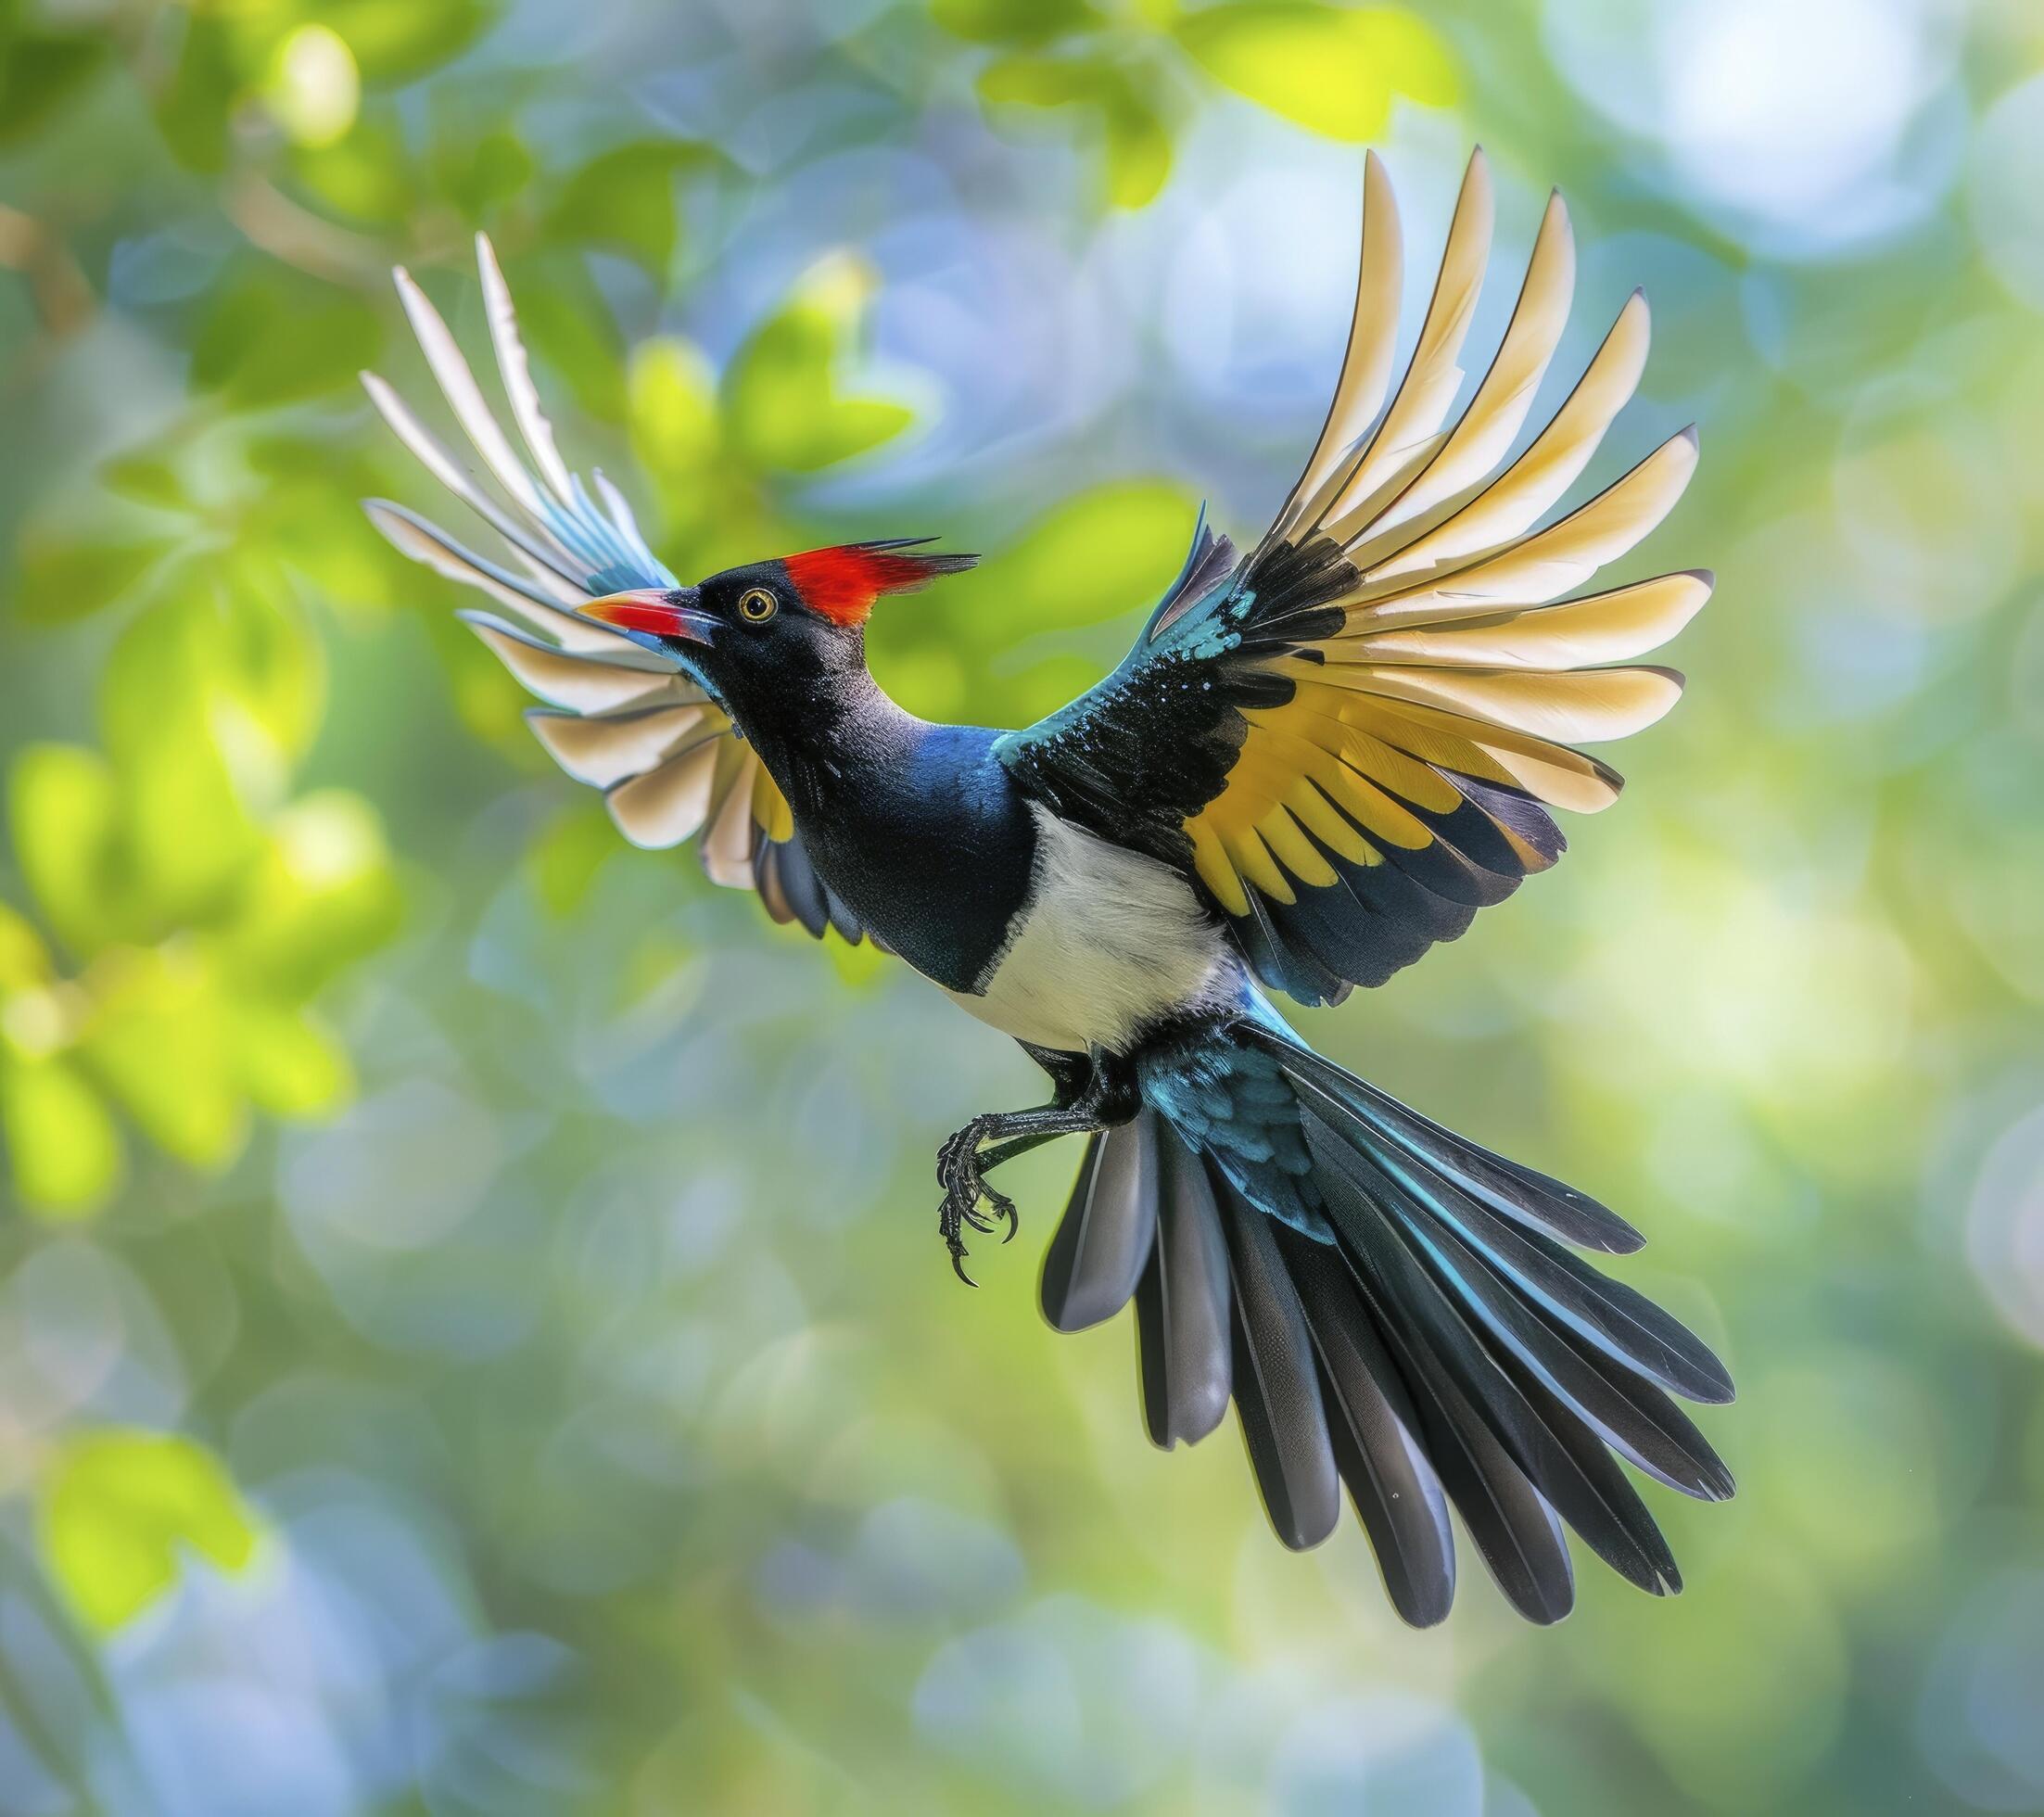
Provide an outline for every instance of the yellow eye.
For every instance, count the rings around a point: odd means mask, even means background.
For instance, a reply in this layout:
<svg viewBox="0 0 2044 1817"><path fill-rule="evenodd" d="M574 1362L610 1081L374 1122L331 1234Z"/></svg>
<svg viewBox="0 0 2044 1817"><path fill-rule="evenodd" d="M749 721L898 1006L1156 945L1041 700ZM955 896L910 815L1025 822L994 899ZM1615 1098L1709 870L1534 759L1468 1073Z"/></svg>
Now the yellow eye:
<svg viewBox="0 0 2044 1817"><path fill-rule="evenodd" d="M772 617L778 609L778 602L773 593L765 589L755 588L745 592L738 601L738 613L747 622L761 623Z"/></svg>

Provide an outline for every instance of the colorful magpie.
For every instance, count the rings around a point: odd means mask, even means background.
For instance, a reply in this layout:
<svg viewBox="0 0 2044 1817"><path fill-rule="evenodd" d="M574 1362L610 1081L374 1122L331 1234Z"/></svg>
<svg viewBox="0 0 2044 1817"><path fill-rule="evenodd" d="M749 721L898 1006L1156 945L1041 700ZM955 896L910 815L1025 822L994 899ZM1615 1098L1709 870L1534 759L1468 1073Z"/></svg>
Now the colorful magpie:
<svg viewBox="0 0 2044 1817"><path fill-rule="evenodd" d="M903 538L763 559L684 585L653 554L616 489L570 473L540 407L503 278L487 239L476 246L489 329L526 462L500 426L441 317L401 269L395 280L431 369L489 476L475 475L375 375L369 395L403 443L503 540L507 559L486 559L397 503L365 506L400 552L489 595L501 611L462 615L542 706L529 723L567 773L600 789L628 840L660 848L697 836L712 880L755 890L773 920L889 950L1030 1053L1052 1082L1047 1106L973 1116L939 1151L940 1231L962 1279L967 1231L1015 1230L1015 1207L985 1176L1012 1155L1065 1134L1088 1138L1076 1186L1043 1263L1041 1305L1057 1329L1082 1329L1135 1302L1143 1420L1159 1446L1206 1437L1234 1400L1256 1481L1281 1541L1304 1549L1330 1534L1347 1486L1399 1614L1417 1626L1442 1620L1454 1592L1450 1503L1512 1606L1536 1622L1560 1619L1575 1594L1563 1521L1625 1578L1657 1595L1680 1589L1676 1562L1618 1456L1690 1496L1727 1498L1733 1479L1675 1399L1730 1401L1726 1369L1684 1326L1574 1252L1631 1252L1643 1238L1586 1195L1451 1133L1312 1051L1275 1011L1266 990L1317 1006L1384 981L1560 857L1565 842L1548 809L1600 810L1621 779L1573 745L1635 732L1673 705L1682 678L1630 660L1674 636L1708 597L1711 576L1689 571L1564 598L1660 523L1696 464L1695 431L1679 433L1592 500L1546 523L1637 384L1647 350L1648 309L1635 291L1559 410L1508 462L1567 321L1576 262L1567 210L1551 197L1503 341L1460 413L1460 353L1490 252L1492 185L1480 150L1468 165L1417 342L1393 388L1402 235L1383 164L1366 159L1358 294L1344 362L1318 443L1270 527L1245 556L1200 520L1182 569L1117 670L1063 709L1021 731L925 723L891 701L867 671L863 627L874 604L974 563Z"/></svg>

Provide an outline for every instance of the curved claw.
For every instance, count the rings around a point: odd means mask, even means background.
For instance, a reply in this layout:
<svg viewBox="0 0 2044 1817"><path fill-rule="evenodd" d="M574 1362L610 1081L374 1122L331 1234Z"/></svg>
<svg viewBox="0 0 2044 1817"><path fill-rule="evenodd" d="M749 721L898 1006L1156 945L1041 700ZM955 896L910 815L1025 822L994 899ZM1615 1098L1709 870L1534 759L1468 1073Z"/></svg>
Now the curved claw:
<svg viewBox="0 0 2044 1817"><path fill-rule="evenodd" d="M965 1272L962 1264L965 1252L962 1249L952 1252L951 1259L955 1274L961 1282L969 1287L976 1288L978 1283Z"/></svg>

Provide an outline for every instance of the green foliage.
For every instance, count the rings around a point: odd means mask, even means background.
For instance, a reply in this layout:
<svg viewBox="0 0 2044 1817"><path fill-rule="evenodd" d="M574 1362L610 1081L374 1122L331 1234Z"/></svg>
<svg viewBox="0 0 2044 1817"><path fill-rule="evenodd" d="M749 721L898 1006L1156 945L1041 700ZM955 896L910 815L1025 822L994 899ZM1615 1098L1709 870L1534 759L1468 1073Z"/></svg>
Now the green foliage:
<svg viewBox="0 0 2044 1817"><path fill-rule="evenodd" d="M94 1633L108 1633L135 1619L176 1582L184 1554L193 1553L230 1573L246 1570L256 1554L258 1524L214 1455L191 1441L175 1435L121 1429L88 1429L72 1438L46 1466L36 1509L38 1544L48 1569L80 1620Z"/></svg>
<svg viewBox="0 0 2044 1817"><path fill-rule="evenodd" d="M1245 96L1318 134L1360 144L1385 127L1393 96L1402 94L1429 108L1453 105L1459 93L1453 57L1438 36L1413 13L1387 6L1353 10L1301 0L1269 0L1268 4L1212 8L1186 15L1175 27L1178 42L1211 75Z"/></svg>
<svg viewBox="0 0 2044 1817"><path fill-rule="evenodd" d="M210 302L195 339L191 375L197 387L222 391L226 403L238 408L260 408L297 401L351 384L362 368L374 363L381 337L377 317L364 301L273 268L263 268L222 288Z"/></svg>
<svg viewBox="0 0 2044 1817"><path fill-rule="evenodd" d="M675 254L679 229L675 195L677 174L702 159L694 147L667 138L625 144L601 154L574 171L565 182L546 221L549 235L568 243L605 247L626 252L656 276L664 275Z"/></svg>
<svg viewBox="0 0 2044 1817"><path fill-rule="evenodd" d="M1102 20L1101 12L1085 0L932 0L932 16L946 31L971 42L1012 45L1047 43L1075 31L1095 29Z"/></svg>
<svg viewBox="0 0 2044 1817"><path fill-rule="evenodd" d="M307 9L346 43L366 83L400 83L427 72L465 49L499 10L489 0L323 0Z"/></svg>
<svg viewBox="0 0 2044 1817"><path fill-rule="evenodd" d="M1255 0L1182 11L1168 1L1111 16L1083 4L1033 6L1008 0L932 0L933 18L949 32L998 52L979 72L977 90L989 109L1054 109L1098 146L1105 200L1125 210L1144 207L1159 194L1171 174L1173 121L1182 108L1177 52L1235 93L1322 136L1359 143L1382 130L1398 95L1428 107L1450 107L1460 94L1455 60L1446 43L1414 11L1386 6L1354 9L1307 0Z"/></svg>
<svg viewBox="0 0 2044 1817"><path fill-rule="evenodd" d="M997 588L1007 604L1009 623L990 627L1003 641L1012 641L1016 625L1042 631L1087 625L1155 603L1180 566L1197 511L1184 487L1165 480L1135 480L1100 486L1069 499L1034 524L1002 557L997 568L979 569L972 578L982 589Z"/></svg>
<svg viewBox="0 0 2044 1817"><path fill-rule="evenodd" d="M870 270L848 255L825 260L800 279L780 310L754 331L723 375L723 401L733 445L742 456L767 469L809 474L865 453L900 434L913 419L909 408L889 400L844 392L844 373L853 355L874 279Z"/></svg>
<svg viewBox="0 0 2044 1817"><path fill-rule="evenodd" d="M89 615L121 599L176 545L167 537L95 535L87 528L70 536L32 531L18 549L19 609L25 617L46 623Z"/></svg>
<svg viewBox="0 0 2044 1817"><path fill-rule="evenodd" d="M0 146L18 144L32 138L54 117L71 103L77 92L92 80L108 59L106 41L85 33L24 30L11 14L0 22Z"/></svg>
<svg viewBox="0 0 2044 1817"><path fill-rule="evenodd" d="M1107 197L1117 208L1141 208L1153 199L1168 178L1173 155L1169 130L1147 84L1111 60L1083 56L1040 56L1024 54L1006 57L987 66L978 80L979 94L988 105L1072 109L1091 120L1099 137Z"/></svg>

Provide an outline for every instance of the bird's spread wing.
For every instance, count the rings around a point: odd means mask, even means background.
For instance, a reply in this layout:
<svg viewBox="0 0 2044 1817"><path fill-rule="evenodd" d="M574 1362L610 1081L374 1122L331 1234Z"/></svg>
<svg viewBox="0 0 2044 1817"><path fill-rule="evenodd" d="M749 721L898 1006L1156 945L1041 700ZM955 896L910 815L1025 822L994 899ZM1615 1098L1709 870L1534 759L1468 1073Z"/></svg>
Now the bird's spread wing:
<svg viewBox="0 0 2044 1817"><path fill-rule="evenodd" d="M460 616L543 705L527 714L535 734L569 775L603 790L611 816L627 839L645 848L671 847L697 835L704 870L718 884L755 889L777 921L798 921L817 936L832 924L850 941L861 937L860 922L821 884L800 845L786 801L723 709L676 665L574 610L579 604L614 591L677 586L676 577L650 552L622 495L598 472L592 491L565 465L538 400L504 280L488 239L477 235L477 254L490 334L509 409L530 464L508 439L441 316L404 270L394 274L404 308L447 403L489 475L487 481L430 432L380 377L363 375L371 400L407 449L501 539L509 565L480 556L411 510L380 499L364 504L373 523L405 555L487 594L500 610L468 610Z"/></svg>
<svg viewBox="0 0 2044 1817"><path fill-rule="evenodd" d="M1551 198L1512 317L1486 374L1455 422L1447 421L1465 376L1457 360L1487 261L1493 213L1490 177L1479 151L1464 180L1434 292L1403 381L1390 389L1403 257L1395 204L1380 162L1367 159L1358 299L1343 369L1319 443L1275 523L1252 553L1229 572L1213 556L1226 546L1201 528L1183 576L1115 674L1057 715L1003 741L998 754L1027 788L1088 829L1192 870L1263 981L1312 1004L1382 981L1559 857L1565 843L1547 808L1595 811L1616 799L1620 777L1574 744L1620 737L1654 722L1679 696L1677 673L1626 663L1674 636L1709 596L1710 576L1683 572L1563 599L1651 531L1679 499L1697 459L1694 432L1676 435L1601 494L1543 526L1635 388L1647 351L1648 311L1635 292L1564 404L1517 457L1504 466L1564 328L1574 283L1574 242L1559 195Z"/></svg>

